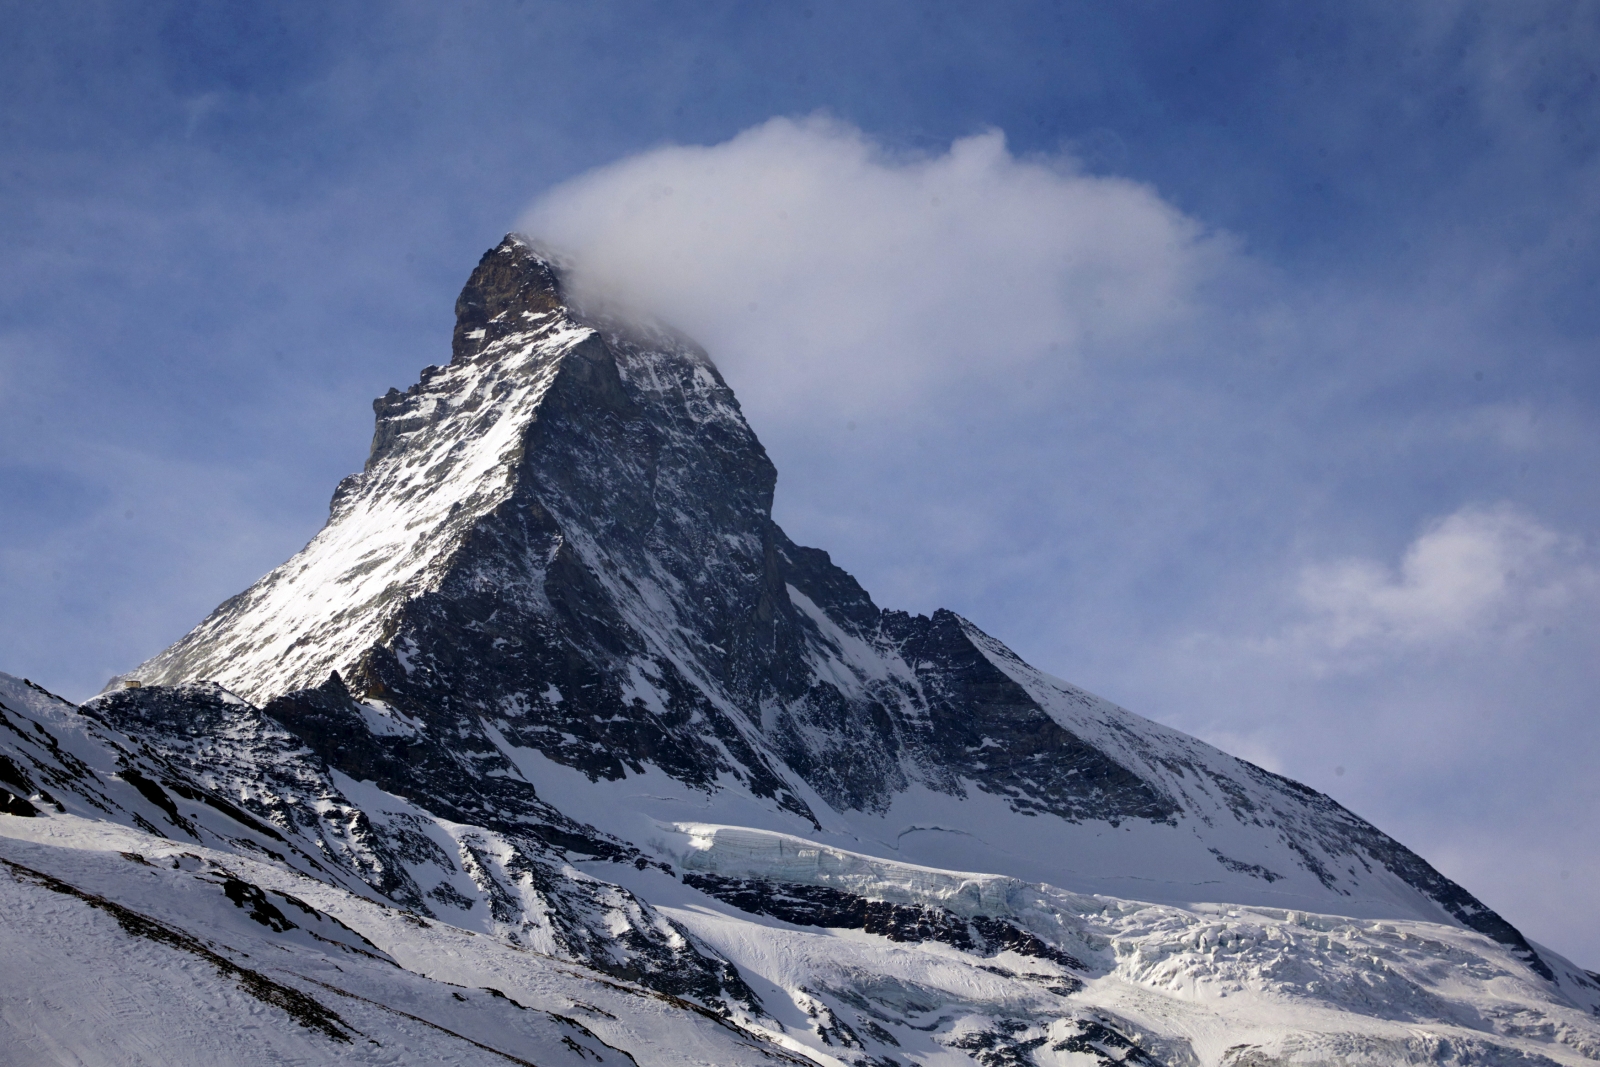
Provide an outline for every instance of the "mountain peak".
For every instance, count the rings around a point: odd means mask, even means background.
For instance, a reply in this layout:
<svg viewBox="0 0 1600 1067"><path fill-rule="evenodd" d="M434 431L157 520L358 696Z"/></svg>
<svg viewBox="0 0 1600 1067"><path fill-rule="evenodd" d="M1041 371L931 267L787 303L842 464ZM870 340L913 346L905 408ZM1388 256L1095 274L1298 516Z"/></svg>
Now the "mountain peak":
<svg viewBox="0 0 1600 1067"><path fill-rule="evenodd" d="M1041 673L958 613L885 611L823 551L794 544L771 518L775 470L708 356L668 330L570 305L559 260L514 234L482 257L461 294L452 360L378 400L372 454L336 491L326 527L303 549L130 676L142 682L75 708L27 683L0 676L0 830L12 895L24 884L133 912L35 867L60 840L60 870L190 928L204 941L336 994L366 1035L389 987L411 1021L450 1020L452 1038L485 1021L475 987L529 1020L548 1007L575 1066L600 1029L662 1063L664 1009L756 1042L740 1051L689 1042L676 1062L771 1063L774 1057L867 1067L970 1059L980 1065L1345 1062L1555 1063L1595 1060L1600 978L1543 951L1459 885L1332 799ZM449 975L426 1014L416 986L352 985L364 961ZM73 996L102 987L103 961L154 957L107 941ZM56 902L7 910L46 936L64 913ZM647 986L666 1000L605 1000Z"/></svg>
<svg viewBox="0 0 1600 1067"><path fill-rule="evenodd" d="M452 342L452 362L461 362L482 352L492 344L522 327L527 318L551 314L563 308L565 299L556 257L525 236L509 232L500 244L483 255L455 303L456 321Z"/></svg>
<svg viewBox="0 0 1600 1067"><path fill-rule="evenodd" d="M1405 916L1459 922L1539 959L1502 919L1392 839L1327 798L1040 673L958 614L885 612L823 552L795 545L771 519L775 470L710 359L692 343L659 329L588 317L566 304L560 265L526 239L511 235L480 259L459 299L453 360L378 400L373 450L364 470L341 483L326 526L305 549L132 674L148 685L212 679L259 705L312 708L329 765L441 812L469 811L465 782L536 766L589 781L570 815L636 845L687 810L780 833L822 835L851 850L877 840L901 858L935 867L996 871L1093 892L1179 902L1203 898L1376 917ZM348 684L349 699L314 693L334 671ZM406 728L357 745L368 725L394 722ZM643 775L657 780L646 798L626 783ZM628 791L591 809L608 784Z"/></svg>

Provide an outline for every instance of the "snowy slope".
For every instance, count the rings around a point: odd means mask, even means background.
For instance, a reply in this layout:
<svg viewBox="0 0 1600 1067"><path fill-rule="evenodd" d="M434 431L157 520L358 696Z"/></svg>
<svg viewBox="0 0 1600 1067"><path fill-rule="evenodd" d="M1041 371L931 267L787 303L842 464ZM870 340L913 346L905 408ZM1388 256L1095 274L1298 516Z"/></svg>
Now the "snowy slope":
<svg viewBox="0 0 1600 1067"><path fill-rule="evenodd" d="M1002 876L913 867L769 832L694 824L659 828L678 869L610 865L612 875L744 975L750 1002L703 1007L471 928L427 919L241 848L170 839L112 819L63 814L35 791L36 816L0 816L0 946L9 965L0 978L0 1028L9 1063L61 1063L458 1062L782 1063L1183 1064L1349 1063L1576 1064L1600 1059L1600 986L1554 955L1561 982L1545 983L1501 945L1457 926L1229 906L1180 908L1078 894ZM32 731L31 716L16 711L16 683L6 677L7 723ZM57 706L56 728L72 716Z"/></svg>
<svg viewBox="0 0 1600 1067"><path fill-rule="evenodd" d="M667 330L568 306L558 264L518 237L486 254L461 294L451 362L379 400L371 458L335 492L328 524L306 548L81 709L0 674L0 840L20 921L5 936L34 969L68 940L120 956L107 978L68 968L59 981L94 991L82 1007L59 997L2 1016L44 1061L110 1040L120 989L136 1001L178 967L198 1049L227 1063L248 1058L216 1032L270 1015L270 1040L288 1062L355 1033L452 1057L612 1055L551 1014L579 995L599 1013L582 1026L642 1062L983 1063L1574 1063L1599 1058L1597 980L1520 933L1401 844L1328 798L1039 672L958 615L884 611L821 551L794 545L770 519L776 473L707 355ZM527 1009L456 996L439 982L495 986ZM311 909L284 930L258 905L284 894ZM290 961L258 981L240 977L245 955Z"/></svg>
<svg viewBox="0 0 1600 1067"><path fill-rule="evenodd" d="M256 700L322 682L333 669L350 670L356 656L383 637L403 600L436 589L474 520L505 500L510 493L523 430L534 416L563 359L594 333L555 312L521 311L517 331L497 346L490 357L425 370L422 383L402 398L396 391L376 402L382 425L366 470L340 484L327 526L302 552L218 610L195 633L142 668L136 676L154 678L173 675L214 680Z"/></svg>
<svg viewBox="0 0 1600 1067"><path fill-rule="evenodd" d="M516 827L476 825L442 816L329 769L283 728L214 683L156 690L117 694L82 710L27 683L0 674L1 778L12 793L37 795L18 806L18 814L55 812L110 820L155 835L262 859L357 894L499 937L508 943L586 963L624 979L645 981L660 990L711 999L740 993L738 980L720 959L708 957L667 920L614 884L577 871L568 860L576 856L623 864L647 862L626 845L594 835L544 808L523 811ZM106 725L114 715L126 730Z"/></svg>
<svg viewBox="0 0 1600 1067"><path fill-rule="evenodd" d="M32 819L0 818L0 952L8 963L0 984L0 1058L4 1063L223 1064L356 1062L385 1064L492 1063L580 1064L595 1062L680 1064L792 1062L769 1041L677 1000L495 939L426 921L272 865L73 816L56 814Z"/></svg>

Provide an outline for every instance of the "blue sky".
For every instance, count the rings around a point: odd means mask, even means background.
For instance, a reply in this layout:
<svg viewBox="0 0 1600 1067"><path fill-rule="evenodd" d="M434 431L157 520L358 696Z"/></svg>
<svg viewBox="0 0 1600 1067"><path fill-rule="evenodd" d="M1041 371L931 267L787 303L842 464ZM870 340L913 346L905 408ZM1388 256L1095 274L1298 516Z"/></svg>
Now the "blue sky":
<svg viewBox="0 0 1600 1067"><path fill-rule="evenodd" d="M446 357L454 294L482 251L519 224L587 255L598 284L674 318L712 348L780 468L777 516L796 539L826 547L888 607L958 609L1043 668L1320 788L1401 838L1550 947L1600 967L1591 903L1600 874L1597 695L1600 360L1600 10L1582 4L521 4L4 5L0 87L0 667L78 698L159 649L304 543L320 525L333 485L365 458L371 399Z"/></svg>

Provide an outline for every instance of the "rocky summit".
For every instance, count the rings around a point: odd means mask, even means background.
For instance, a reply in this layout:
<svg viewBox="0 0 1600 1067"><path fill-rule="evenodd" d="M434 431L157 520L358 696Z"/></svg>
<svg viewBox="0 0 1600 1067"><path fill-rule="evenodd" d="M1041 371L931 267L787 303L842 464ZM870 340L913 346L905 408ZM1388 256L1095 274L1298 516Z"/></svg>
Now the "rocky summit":
<svg viewBox="0 0 1600 1067"><path fill-rule="evenodd" d="M1039 672L961 616L884 610L823 551L794 544L770 517L777 473L707 353L665 327L573 304L559 259L514 235L484 255L459 297L450 361L380 398L369 460L336 488L326 525L302 551L82 707L0 675L0 859L8 919L0 938L38 996L0 1014L11 1047L114 1063L141 1063L106 1004L182 1015L191 1038L168 1043L163 1062L555 1062L895 1064L1551 1064L1600 1060L1600 979L1538 945L1409 849L1327 797Z"/></svg>

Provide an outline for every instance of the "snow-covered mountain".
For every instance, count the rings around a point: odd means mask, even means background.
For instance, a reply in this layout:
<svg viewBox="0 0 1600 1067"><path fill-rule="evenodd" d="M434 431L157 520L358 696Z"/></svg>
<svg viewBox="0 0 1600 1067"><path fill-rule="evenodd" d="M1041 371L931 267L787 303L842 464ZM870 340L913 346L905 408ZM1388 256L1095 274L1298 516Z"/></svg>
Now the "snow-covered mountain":
<svg viewBox="0 0 1600 1067"><path fill-rule="evenodd" d="M1424 860L1330 799L1041 673L957 614L884 611L822 551L794 545L770 519L775 471L707 355L666 329L571 307L558 262L513 236L485 255L459 299L452 361L376 401L377 428L366 469L339 484L327 525L306 548L81 709L12 679L0 684L0 784L9 790L0 843L21 923L5 935L42 962L62 943L149 940L121 970L80 981L109 1002L182 969L192 1013L224 1031L270 1015L274 1047L444 1048L536 1062L621 1054L642 1062L1054 1063L1564 1063L1600 1059L1600 981L1524 936ZM57 993L0 1015L41 1059L110 1040L81 1027L94 1012ZM255 1062L213 1034L207 1057ZM497 988L485 1001L449 984Z"/></svg>

